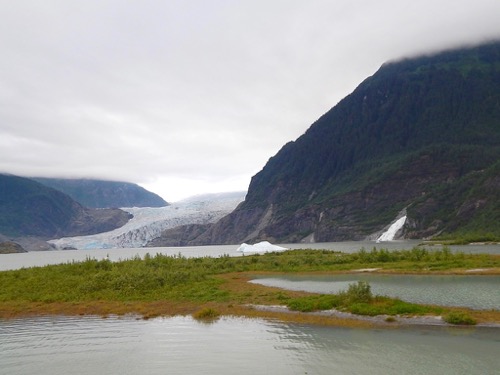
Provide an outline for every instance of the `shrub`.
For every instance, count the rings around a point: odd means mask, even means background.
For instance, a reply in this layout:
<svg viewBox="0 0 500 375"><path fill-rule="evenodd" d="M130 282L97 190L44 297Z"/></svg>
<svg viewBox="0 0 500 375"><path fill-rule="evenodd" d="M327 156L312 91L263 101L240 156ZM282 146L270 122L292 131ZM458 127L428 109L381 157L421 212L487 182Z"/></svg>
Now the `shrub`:
<svg viewBox="0 0 500 375"><path fill-rule="evenodd" d="M350 303L367 303L371 301L373 297L371 290L371 286L367 282L363 281L358 281L357 284L349 284L348 290L345 292L341 292L340 295L344 298Z"/></svg>
<svg viewBox="0 0 500 375"><path fill-rule="evenodd" d="M458 312L454 311L456 312L451 312L444 316L443 319L446 322L450 324L461 325L475 325L477 322L470 316L466 313L462 312Z"/></svg>

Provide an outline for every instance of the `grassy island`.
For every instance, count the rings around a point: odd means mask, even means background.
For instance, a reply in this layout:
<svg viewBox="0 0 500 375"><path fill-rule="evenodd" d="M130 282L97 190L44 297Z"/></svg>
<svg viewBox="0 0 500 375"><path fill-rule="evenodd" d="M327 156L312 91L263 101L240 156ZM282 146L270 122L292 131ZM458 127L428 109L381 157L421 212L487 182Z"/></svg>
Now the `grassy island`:
<svg viewBox="0 0 500 375"><path fill-rule="evenodd" d="M345 273L360 269L377 268L377 272L423 274L448 273L460 274L470 270L490 274L500 274L500 255L453 253L445 247L431 252L424 248L400 251L376 250L368 251L364 249L352 254L323 250L297 250L239 257L222 256L217 258L208 257L188 258L182 256L146 255L144 259L138 258L117 262L90 259L86 261L0 272L0 319L41 314L106 315L138 314L146 319L151 317L190 314L199 319L215 318L221 315L256 316L312 323L342 325L370 325L370 322L330 315L312 314L307 312L331 309L369 316L384 315L387 322L396 321L398 316L441 315L452 324L473 324L477 322L500 322L500 310L484 311L412 304L396 299L372 295L369 286L362 283L351 285L349 290L333 296L290 291L248 283L254 275L269 274ZM264 308L276 305L287 306L287 311Z"/></svg>

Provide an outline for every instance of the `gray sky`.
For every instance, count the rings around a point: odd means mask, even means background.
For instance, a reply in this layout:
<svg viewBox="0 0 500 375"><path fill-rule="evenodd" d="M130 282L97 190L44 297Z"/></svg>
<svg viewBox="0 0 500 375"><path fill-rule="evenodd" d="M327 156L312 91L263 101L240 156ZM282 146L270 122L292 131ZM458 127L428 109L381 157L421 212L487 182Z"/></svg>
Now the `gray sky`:
<svg viewBox="0 0 500 375"><path fill-rule="evenodd" d="M496 0L357 0L232 0L136 0L0 0L0 171L25 176L96 178L135 182L159 194L169 202L198 193L246 190L251 179L285 143L298 137L316 120L388 60L500 37L500 1Z"/></svg>

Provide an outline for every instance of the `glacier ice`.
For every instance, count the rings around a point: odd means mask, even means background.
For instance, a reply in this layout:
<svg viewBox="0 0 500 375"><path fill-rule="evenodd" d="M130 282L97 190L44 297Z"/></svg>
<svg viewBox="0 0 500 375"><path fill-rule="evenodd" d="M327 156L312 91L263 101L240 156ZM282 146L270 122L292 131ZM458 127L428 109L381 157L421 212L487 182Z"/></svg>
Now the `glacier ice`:
<svg viewBox="0 0 500 375"><path fill-rule="evenodd" d="M122 208L123 210L132 214L133 218L125 225L112 231L93 235L72 237L66 237L49 241L58 249L68 248L83 249L133 248L143 247L149 241L159 236L163 230L187 224L205 224L215 222L232 211L244 199L245 193L236 193L205 195L187 199L168 206L155 208L147 207L140 207Z"/></svg>

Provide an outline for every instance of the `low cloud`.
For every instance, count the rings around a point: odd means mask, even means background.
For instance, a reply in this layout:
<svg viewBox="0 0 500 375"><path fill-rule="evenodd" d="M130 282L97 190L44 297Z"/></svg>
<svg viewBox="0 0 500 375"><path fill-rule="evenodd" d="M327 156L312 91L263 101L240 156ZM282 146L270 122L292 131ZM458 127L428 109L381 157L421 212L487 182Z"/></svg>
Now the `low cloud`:
<svg viewBox="0 0 500 375"><path fill-rule="evenodd" d="M27 176L82 177L124 180L152 187L168 201L193 193L247 189L251 177L287 142L303 134L310 124L354 89L360 82L388 60L500 37L500 2L490 0L462 1L328 1L172 1L161 3L150 1L127 3L119 1L26 1L3 4L3 21L0 27L0 104L0 171Z"/></svg>

